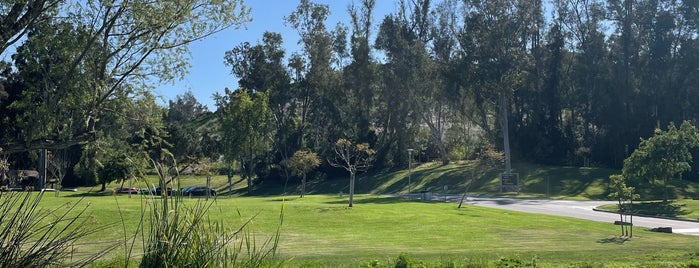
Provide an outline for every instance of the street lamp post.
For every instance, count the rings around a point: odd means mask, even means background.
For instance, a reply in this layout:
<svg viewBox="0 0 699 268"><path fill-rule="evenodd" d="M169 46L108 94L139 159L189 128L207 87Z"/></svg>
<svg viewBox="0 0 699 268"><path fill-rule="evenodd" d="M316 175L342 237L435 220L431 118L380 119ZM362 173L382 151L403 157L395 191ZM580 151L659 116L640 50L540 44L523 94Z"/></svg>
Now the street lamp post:
<svg viewBox="0 0 699 268"><path fill-rule="evenodd" d="M413 149L407 149L408 154L409 168L409 173L408 177L409 181L408 189L409 191L409 195L411 192L411 170L412 166L411 165L412 159L412 155Z"/></svg>

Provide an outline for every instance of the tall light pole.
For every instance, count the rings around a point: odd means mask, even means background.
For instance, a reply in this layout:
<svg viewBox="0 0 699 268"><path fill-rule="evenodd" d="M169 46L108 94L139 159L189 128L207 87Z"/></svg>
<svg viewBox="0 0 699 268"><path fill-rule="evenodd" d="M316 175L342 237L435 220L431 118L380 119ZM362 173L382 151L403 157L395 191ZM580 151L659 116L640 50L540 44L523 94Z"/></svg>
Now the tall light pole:
<svg viewBox="0 0 699 268"><path fill-rule="evenodd" d="M408 191L409 189L409 195L411 192L411 171L412 155L413 149L407 149L408 154L409 170L408 178L409 180Z"/></svg>

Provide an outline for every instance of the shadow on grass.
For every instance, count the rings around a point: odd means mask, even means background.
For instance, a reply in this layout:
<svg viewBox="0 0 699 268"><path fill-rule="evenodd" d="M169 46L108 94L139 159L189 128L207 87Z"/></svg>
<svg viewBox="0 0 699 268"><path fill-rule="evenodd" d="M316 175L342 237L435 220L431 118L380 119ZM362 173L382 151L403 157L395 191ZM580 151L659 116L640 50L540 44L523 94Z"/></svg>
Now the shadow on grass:
<svg viewBox="0 0 699 268"><path fill-rule="evenodd" d="M480 193L495 194L499 193L499 174L503 170L498 166L494 166L482 161L474 160L456 162L446 165L431 162L415 164L411 172L400 167L357 174L355 193L360 194L382 194L405 193L410 189L415 192L425 190L438 194ZM604 200L608 198L608 175L618 171L608 169L576 167L556 167L525 164L514 164L515 171L519 174L523 189L520 193L529 196L568 196ZM300 182L298 178L292 177L287 180L281 177L254 181L252 191L248 192L246 188L240 187L230 192L225 189L221 189L223 195L245 196L272 196L300 194ZM319 175L309 178L306 187L306 194L329 194L336 195L340 193L347 194L349 185L348 174L339 171L331 174ZM244 185L245 181L238 181Z"/></svg>
<svg viewBox="0 0 699 268"><path fill-rule="evenodd" d="M655 216L672 217L677 217L688 214L690 213L682 208L686 205L682 203L677 203L674 201L665 202L661 201L651 202L634 203L632 207L628 208L626 204L624 210L628 211L631 210L636 214L645 215Z"/></svg>
<svg viewBox="0 0 699 268"><path fill-rule="evenodd" d="M410 202L425 203L421 201L414 199L409 199L398 197L369 197L367 198L355 198L354 204L387 204L406 203ZM333 201L329 201L323 203L327 204L348 204L348 200L345 196L345 198L339 200Z"/></svg>
<svg viewBox="0 0 699 268"><path fill-rule="evenodd" d="M76 197L80 198L85 197L93 197L106 196L110 196L115 195L111 192L79 192L61 191L59 194L60 197ZM137 196L139 194L133 194Z"/></svg>
<svg viewBox="0 0 699 268"><path fill-rule="evenodd" d="M559 167L522 165L520 171L523 180L525 185L524 190L525 192L546 194L552 196L576 196L599 200L603 200L607 199L609 194L608 183L608 176L617 171L609 169L577 167L567 166Z"/></svg>
<svg viewBox="0 0 699 268"><path fill-rule="evenodd" d="M625 237L614 236L612 237L604 238L597 241L598 243L605 244L613 243L616 244L623 244L631 238Z"/></svg>

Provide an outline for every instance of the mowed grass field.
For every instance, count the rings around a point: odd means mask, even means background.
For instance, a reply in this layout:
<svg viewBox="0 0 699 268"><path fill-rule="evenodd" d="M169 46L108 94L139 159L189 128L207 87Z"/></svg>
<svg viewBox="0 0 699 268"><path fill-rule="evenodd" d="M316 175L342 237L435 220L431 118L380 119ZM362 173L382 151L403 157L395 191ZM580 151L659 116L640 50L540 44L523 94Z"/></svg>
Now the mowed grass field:
<svg viewBox="0 0 699 268"><path fill-rule="evenodd" d="M222 222L234 231L252 218L247 230L259 247L280 228L278 256L289 267L356 267L374 260L384 264L390 263L401 253L406 253L429 264L450 260L460 263L492 263L501 258L515 258L528 261L535 257L539 267L568 267L575 264L603 264L607 267L619 267L665 265L699 259L699 237L656 233L638 227L633 238L625 241L617 238L618 228L611 223L603 223L567 218L469 206L458 207L455 203L425 202L372 194L356 195L355 207L347 208L347 196L317 194L299 198L295 196L275 196L254 197L220 196L213 201L209 213L210 220ZM63 192L59 198L49 193L43 197L42 204L45 208L56 208L79 202L79 206L88 205L93 226L110 226L97 234L83 238L87 245L76 249L76 253L98 249L100 245L115 243L135 234L143 211L148 212L153 202L158 202L160 197L116 195L95 196ZM105 258L118 258L125 255L121 247ZM183 203L189 205L204 201L200 198L184 198ZM136 242L136 253L140 249L140 242Z"/></svg>

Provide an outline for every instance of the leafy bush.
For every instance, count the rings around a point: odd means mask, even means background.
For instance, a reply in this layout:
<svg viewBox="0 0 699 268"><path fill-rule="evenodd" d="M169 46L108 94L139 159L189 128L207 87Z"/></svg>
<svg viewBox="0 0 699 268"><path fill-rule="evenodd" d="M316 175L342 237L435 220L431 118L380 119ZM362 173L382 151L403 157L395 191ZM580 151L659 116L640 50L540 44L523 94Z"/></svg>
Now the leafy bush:
<svg viewBox="0 0 699 268"><path fill-rule="evenodd" d="M699 261L690 261L686 263L686 267L689 268L699 268Z"/></svg>
<svg viewBox="0 0 699 268"><path fill-rule="evenodd" d="M421 262L419 262L413 259L409 254L405 253L401 253L396 260L395 264L394 265L395 268L413 268L417 267L417 268L421 267L425 267L425 265Z"/></svg>

